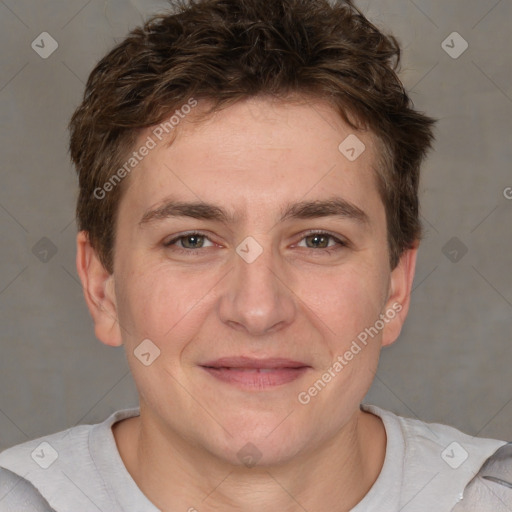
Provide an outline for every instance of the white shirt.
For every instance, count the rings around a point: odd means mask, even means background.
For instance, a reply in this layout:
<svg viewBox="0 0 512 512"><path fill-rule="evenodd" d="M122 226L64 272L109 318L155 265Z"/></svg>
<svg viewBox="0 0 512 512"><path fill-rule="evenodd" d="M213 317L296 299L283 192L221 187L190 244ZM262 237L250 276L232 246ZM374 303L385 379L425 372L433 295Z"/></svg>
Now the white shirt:
<svg viewBox="0 0 512 512"><path fill-rule="evenodd" d="M17 445L0 453L0 512L160 512L139 488L126 469L118 451L111 427L115 422L140 414L138 407L115 412L102 422L94 425L81 425ZM387 440L385 460L380 475L368 493L351 512L450 512L461 498L464 488L488 458L506 442L497 440L471 437L449 426L401 417L375 406L362 404L361 408L380 417L386 430ZM190 505L201 512L200 498L197 503Z"/></svg>

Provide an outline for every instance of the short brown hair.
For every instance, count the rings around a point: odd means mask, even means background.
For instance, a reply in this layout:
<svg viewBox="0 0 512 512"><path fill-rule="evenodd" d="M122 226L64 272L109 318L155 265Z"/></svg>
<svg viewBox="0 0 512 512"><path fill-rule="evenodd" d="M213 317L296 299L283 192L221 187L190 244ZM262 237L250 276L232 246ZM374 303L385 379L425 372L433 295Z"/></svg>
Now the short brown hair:
<svg viewBox="0 0 512 512"><path fill-rule="evenodd" d="M79 177L79 196L77 204L78 229L87 231L91 242L106 269L113 273L113 253L117 211L124 187L116 186L99 201L94 192L111 178L125 160L142 129L158 124L171 112L193 98L208 99L212 112L246 98L262 95L284 100L294 94L324 99L331 103L353 129L367 130L376 135L379 147L378 189L386 211L391 269L395 267L403 251L416 245L422 236L419 216L418 193L420 165L434 139L432 129L435 120L415 110L397 75L400 61L400 47L394 36L382 34L350 0L179 0L173 12L153 16L142 26L135 29L99 62L89 76L83 100L70 121L70 153Z"/></svg>

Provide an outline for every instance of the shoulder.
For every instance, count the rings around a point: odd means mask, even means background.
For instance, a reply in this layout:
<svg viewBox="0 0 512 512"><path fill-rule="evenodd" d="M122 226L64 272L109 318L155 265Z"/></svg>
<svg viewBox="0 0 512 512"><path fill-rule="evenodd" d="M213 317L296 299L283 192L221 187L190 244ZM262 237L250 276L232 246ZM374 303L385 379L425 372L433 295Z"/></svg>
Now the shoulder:
<svg viewBox="0 0 512 512"><path fill-rule="evenodd" d="M453 512L471 512L475 510L479 512L506 512L511 510L509 507L512 502L512 443L508 443L500 448L487 460L478 473L471 481L464 491L461 501Z"/></svg>
<svg viewBox="0 0 512 512"><path fill-rule="evenodd" d="M503 446L507 444L505 441L471 436L453 427L438 423L428 423L418 419L403 417L372 405L363 405L362 409L382 418L388 438L388 447L395 453L386 453L386 458L391 460L396 471L401 473L400 500L404 512L411 511L451 510L461 498L465 489L487 460Z"/></svg>
<svg viewBox="0 0 512 512"><path fill-rule="evenodd" d="M9 448L0 453L0 498L4 497L0 502L0 512L49 512L54 510L55 504L50 505L48 500L64 487L63 474L69 461L75 459L79 465L83 463L87 444L87 435L88 429L84 426L79 426L64 431L27 441Z"/></svg>
<svg viewBox="0 0 512 512"><path fill-rule="evenodd" d="M54 512L48 503L30 482L19 476L4 468L0 468L0 512L19 512L22 510L28 512Z"/></svg>
<svg viewBox="0 0 512 512"><path fill-rule="evenodd" d="M412 460L417 459L424 462L433 456L436 462L442 462L444 466L455 469L464 465L479 469L488 457L508 442L494 439L471 436L451 426L439 423L426 422L419 419L399 416L391 412L372 405L363 405L364 410L380 416L384 423L389 434L391 430L395 431L395 436L398 432L405 443L405 458Z"/></svg>
<svg viewBox="0 0 512 512"><path fill-rule="evenodd" d="M89 512L92 503L111 504L110 491L103 478L97 464L97 455L106 452L115 457L116 451L115 442L111 429L112 424L119 419L132 416L138 413L138 408L116 411L101 423L80 425L13 446L0 453L0 469L4 472L3 476L11 485L16 485L15 489L25 489L28 485L33 487L31 492L39 493L52 508L17 508L15 512L28 512L52 510L70 510L71 504L74 512ZM1 500L0 502L0 512L4 512ZM14 482L12 474L19 479Z"/></svg>
<svg viewBox="0 0 512 512"><path fill-rule="evenodd" d="M17 474L22 475L30 471L41 469L47 470L53 466L56 461L65 453L67 459L70 454L76 454L83 451L84 445L86 445L89 432L92 426L90 425L79 425L66 430L30 440L11 447L5 450L0 453L0 466Z"/></svg>
<svg viewBox="0 0 512 512"><path fill-rule="evenodd" d="M110 431L112 424L119 420L134 416L140 413L138 408L117 410L100 423L92 424L82 424L54 433L24 442L6 449L0 453L0 466L20 475L28 471L43 469L46 473L50 473L60 466L70 464L76 466L85 458L90 457L90 436L92 432L101 432L103 441L113 436L104 434Z"/></svg>
<svg viewBox="0 0 512 512"><path fill-rule="evenodd" d="M487 458L507 442L503 440L472 436L458 429L448 425L437 423L425 422L421 420L397 416L404 434L410 458L420 459L429 456L433 456L451 470L456 470L464 466L470 472L478 471Z"/></svg>

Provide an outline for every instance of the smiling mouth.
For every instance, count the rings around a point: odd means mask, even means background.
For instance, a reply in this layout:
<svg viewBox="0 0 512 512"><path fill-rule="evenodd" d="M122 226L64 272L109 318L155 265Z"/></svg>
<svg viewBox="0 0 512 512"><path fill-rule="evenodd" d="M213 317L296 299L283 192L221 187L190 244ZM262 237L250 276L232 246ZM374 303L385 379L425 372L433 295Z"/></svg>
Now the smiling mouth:
<svg viewBox="0 0 512 512"><path fill-rule="evenodd" d="M255 368L233 367L205 367L220 370L238 371L243 372L269 373L284 370L294 370L302 368L297 366L297 368L293 367L271 368Z"/></svg>
<svg viewBox="0 0 512 512"><path fill-rule="evenodd" d="M206 366L201 366L206 372L217 380L247 391L255 390L259 391L272 388L293 382L305 374L311 367L307 366L265 368L237 367L226 367L222 366L218 367Z"/></svg>

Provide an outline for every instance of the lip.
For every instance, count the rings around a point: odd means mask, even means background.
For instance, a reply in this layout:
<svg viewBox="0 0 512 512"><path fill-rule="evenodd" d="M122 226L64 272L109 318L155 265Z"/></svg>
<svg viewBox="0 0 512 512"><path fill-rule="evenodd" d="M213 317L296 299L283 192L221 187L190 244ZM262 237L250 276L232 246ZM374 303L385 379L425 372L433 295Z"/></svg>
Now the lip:
<svg viewBox="0 0 512 512"><path fill-rule="evenodd" d="M256 390L258 391L271 388L292 382L306 373L312 367L302 362L283 358L277 358L257 359L246 357L231 357L229 358L222 358L199 365L209 374L216 379L244 390Z"/></svg>
<svg viewBox="0 0 512 512"><path fill-rule="evenodd" d="M244 368L251 369L268 369L295 368L310 367L306 363L285 358L271 358L259 359L243 356L238 357L226 357L201 364L202 367L221 368L235 368L240 369Z"/></svg>

